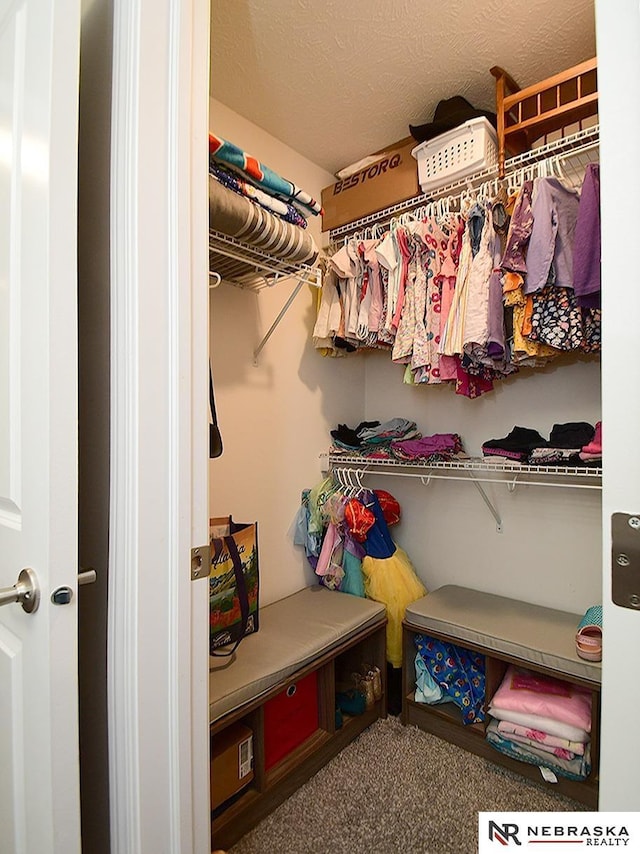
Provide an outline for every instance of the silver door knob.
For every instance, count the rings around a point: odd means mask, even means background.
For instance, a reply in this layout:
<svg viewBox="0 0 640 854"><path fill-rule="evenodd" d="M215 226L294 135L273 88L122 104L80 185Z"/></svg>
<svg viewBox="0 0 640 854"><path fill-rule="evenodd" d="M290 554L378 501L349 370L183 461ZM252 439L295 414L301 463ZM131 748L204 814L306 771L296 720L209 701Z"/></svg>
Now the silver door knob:
<svg viewBox="0 0 640 854"><path fill-rule="evenodd" d="M0 589L0 606L13 603L20 603L24 611L28 613L32 613L36 611L39 605L40 599L40 590L36 574L32 568L23 568L20 572L18 580L14 586L9 588Z"/></svg>

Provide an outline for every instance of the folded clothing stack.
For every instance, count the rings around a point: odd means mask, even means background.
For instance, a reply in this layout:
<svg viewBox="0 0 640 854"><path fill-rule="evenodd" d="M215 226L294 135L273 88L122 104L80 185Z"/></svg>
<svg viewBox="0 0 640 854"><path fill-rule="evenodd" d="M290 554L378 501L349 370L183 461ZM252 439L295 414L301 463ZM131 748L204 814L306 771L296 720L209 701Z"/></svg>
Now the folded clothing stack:
<svg viewBox="0 0 640 854"><path fill-rule="evenodd" d="M280 175L248 153L236 145L210 132L209 137L209 149L210 159L231 169L241 177L266 194L290 204L305 218L311 215L318 215L323 213L322 206L309 194L286 178Z"/></svg>
<svg viewBox="0 0 640 854"><path fill-rule="evenodd" d="M536 430L515 426L511 432L505 438L489 440L482 445L482 452L485 457L494 456L519 463L526 462L534 448L546 446L546 441Z"/></svg>
<svg viewBox="0 0 640 854"><path fill-rule="evenodd" d="M593 464L597 465L601 464L602 458L602 426L599 420L595 427L595 432L593 437L590 442L583 446L579 455L581 460L588 464Z"/></svg>
<svg viewBox="0 0 640 854"><path fill-rule="evenodd" d="M379 456L390 457L389 447L393 441L421 438L421 434L418 430L415 422L402 418L394 418L385 422L375 421L363 421L353 429L344 424L339 424L338 428L330 431L335 449L358 453L374 457Z"/></svg>
<svg viewBox="0 0 640 854"><path fill-rule="evenodd" d="M501 439L492 439L482 444L483 457L497 457L516 464L525 463L532 465L580 466L599 465L601 461L601 425L599 421L596 427L586 422L570 422L559 424L554 424L548 441L536 430L516 426L507 436Z"/></svg>
<svg viewBox="0 0 640 854"><path fill-rule="evenodd" d="M487 727L486 738L490 745L501 753L542 768L547 768L559 775L574 780L584 780L590 774L590 737L592 721L592 695L588 690L572 684L510 665L490 704L489 711L491 719Z"/></svg>

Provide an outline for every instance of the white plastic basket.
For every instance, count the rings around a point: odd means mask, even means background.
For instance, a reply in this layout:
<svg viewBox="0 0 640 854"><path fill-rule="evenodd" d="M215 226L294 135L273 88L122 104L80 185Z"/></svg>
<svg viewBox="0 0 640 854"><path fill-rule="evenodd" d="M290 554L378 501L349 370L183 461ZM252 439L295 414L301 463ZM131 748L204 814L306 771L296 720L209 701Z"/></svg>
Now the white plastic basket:
<svg viewBox="0 0 640 854"><path fill-rule="evenodd" d="M426 192L443 186L478 171L498 166L498 150L497 135L494 129L485 117L479 117L419 145L412 150L412 154L418 162L418 175L422 191Z"/></svg>

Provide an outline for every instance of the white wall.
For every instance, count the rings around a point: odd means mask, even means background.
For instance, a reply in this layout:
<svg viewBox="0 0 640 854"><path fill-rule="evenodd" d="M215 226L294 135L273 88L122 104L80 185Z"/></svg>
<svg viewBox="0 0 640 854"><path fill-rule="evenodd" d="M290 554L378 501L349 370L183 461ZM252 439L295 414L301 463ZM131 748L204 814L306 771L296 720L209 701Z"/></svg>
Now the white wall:
<svg viewBox="0 0 640 854"><path fill-rule="evenodd" d="M321 357L310 343L315 314L312 290L305 285L260 355L257 368L253 363L253 352L284 305L295 284L289 281L253 294L224 284L210 292L211 348L218 420L224 444L223 455L210 463L211 515L232 515L236 521L259 521L261 605L267 604L316 581L301 549L293 546L290 529L300 503L301 489L313 486L320 478L319 454L328 447L330 429L340 421L358 422L364 409L364 359L333 359ZM333 182L331 175L215 100L210 101L210 129L238 145L318 198L322 188ZM320 218L310 218L309 228L319 246L321 241Z"/></svg>
<svg viewBox="0 0 640 854"><path fill-rule="evenodd" d="M495 521L473 485L451 481L433 481L426 488L419 481L382 476L366 481L394 493L403 507L403 521L392 531L396 540L405 548L429 590L450 582L577 613L601 600L601 495L599 490L519 486L511 494L505 485L482 485L503 519L503 533L497 533ZM515 425L534 428L547 438L554 423L583 420L593 424L600 419L600 361L567 357L541 371L523 370L479 399L471 400L455 394L451 386L419 387L402 384L403 367L392 363L388 354L380 353L367 356L365 418L383 420L396 416L414 419L424 435L440 432L459 432L468 453L480 457L483 440L506 436Z"/></svg>

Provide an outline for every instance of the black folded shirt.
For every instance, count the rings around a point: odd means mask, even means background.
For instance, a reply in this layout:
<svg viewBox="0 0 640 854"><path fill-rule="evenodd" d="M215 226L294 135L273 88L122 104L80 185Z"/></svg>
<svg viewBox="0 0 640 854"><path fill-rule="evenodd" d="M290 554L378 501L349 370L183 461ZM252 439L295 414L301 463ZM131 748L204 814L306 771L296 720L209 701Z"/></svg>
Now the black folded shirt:
<svg viewBox="0 0 640 854"><path fill-rule="evenodd" d="M526 460L533 449L537 447L547 447L548 443L536 430L515 426L508 436L500 439L492 439L483 443L482 451L485 456L491 456L496 455L522 462Z"/></svg>

